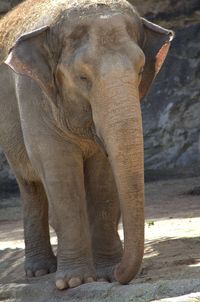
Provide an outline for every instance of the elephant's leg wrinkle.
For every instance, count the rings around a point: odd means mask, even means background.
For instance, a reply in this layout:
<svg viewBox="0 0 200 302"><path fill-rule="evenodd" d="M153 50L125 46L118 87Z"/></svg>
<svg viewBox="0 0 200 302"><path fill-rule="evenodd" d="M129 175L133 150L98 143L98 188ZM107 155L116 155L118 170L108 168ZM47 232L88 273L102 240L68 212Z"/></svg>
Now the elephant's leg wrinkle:
<svg viewBox="0 0 200 302"><path fill-rule="evenodd" d="M85 192L83 170L83 160L81 150L72 144L68 144L65 142L56 142L52 141L51 144L43 145L43 151L47 147L48 151L41 155L44 165L41 170L45 173L42 176L43 181L52 212L53 218L56 224L56 230L58 239L57 262L56 285L58 289L64 289L68 287L74 287L86 282L90 282L95 280L95 273L92 254L86 201L85 196ZM51 151L48 146L52 144L54 146Z"/></svg>
<svg viewBox="0 0 200 302"><path fill-rule="evenodd" d="M52 251L50 240L49 232L48 215L48 203L45 191L41 182L26 181L20 177L16 176L18 181L23 202L24 222L25 248L25 254L26 258L25 263L25 267L26 273L28 277L39 276L56 271L56 258Z"/></svg>
<svg viewBox="0 0 200 302"><path fill-rule="evenodd" d="M92 238L92 244L93 254L97 275L98 280L102 280L113 281L115 276L113 275L116 264L120 262L122 254L122 245L117 231L120 214L118 195L111 168L107 158L100 152L85 162L85 181L89 215Z"/></svg>

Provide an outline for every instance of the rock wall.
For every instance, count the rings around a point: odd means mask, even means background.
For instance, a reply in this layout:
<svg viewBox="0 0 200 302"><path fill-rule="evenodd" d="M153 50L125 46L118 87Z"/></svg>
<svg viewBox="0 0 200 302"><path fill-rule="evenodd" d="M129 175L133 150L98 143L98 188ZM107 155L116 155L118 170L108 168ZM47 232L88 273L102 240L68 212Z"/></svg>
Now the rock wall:
<svg viewBox="0 0 200 302"><path fill-rule="evenodd" d="M152 174L165 175L171 174L183 176L196 175L200 174L200 150L199 146L200 138L200 48L200 23L182 28L176 30L176 37L172 45L170 53L158 78L153 85L149 95L142 104L145 147L145 163L146 175Z"/></svg>
<svg viewBox="0 0 200 302"><path fill-rule="evenodd" d="M129 0L129 2L133 4L137 9L141 15L145 17L151 21L156 23L160 25L175 29L184 27L193 24L199 23L200 17L200 7L199 0L184 0L180 1L174 0L147 0L143 1L139 0Z"/></svg>
<svg viewBox="0 0 200 302"><path fill-rule="evenodd" d="M1 0L0 3L0 14L2 14L2 15L9 11L11 9L15 6L21 2L23 1L21 0Z"/></svg>
<svg viewBox="0 0 200 302"><path fill-rule="evenodd" d="M185 0L181 1L171 0L130 0L137 8L141 15L158 24L175 30L176 36L174 40L168 57L162 69L152 87L149 94L142 103L145 150L145 173L148 178L154 178L174 175L179 176L200 175L200 71L200 9L199 0ZM7 179L13 178L7 165L5 158L0 149L0 178ZM0 15L9 10L22 0L0 0Z"/></svg>
<svg viewBox="0 0 200 302"><path fill-rule="evenodd" d="M158 24L174 30L176 35L167 58L162 69L154 83L148 95L143 102L142 106L145 148L145 173L148 178L173 175L178 176L200 175L200 73L200 5L198 0L183 1L169 0L148 0L144 1L136 0L130 0L137 8L141 15Z"/></svg>

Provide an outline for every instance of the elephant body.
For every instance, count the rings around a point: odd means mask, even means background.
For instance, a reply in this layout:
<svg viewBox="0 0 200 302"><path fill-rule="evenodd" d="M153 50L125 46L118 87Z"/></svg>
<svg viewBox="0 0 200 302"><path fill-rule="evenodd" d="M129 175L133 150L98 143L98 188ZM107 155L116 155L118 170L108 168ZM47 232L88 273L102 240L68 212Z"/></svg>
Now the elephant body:
<svg viewBox="0 0 200 302"><path fill-rule="evenodd" d="M25 268L27 276L37 276L55 271L57 264L56 285L58 289L77 286L84 282L93 282L96 278L110 281L117 280L122 283L127 283L135 276L140 267L143 255L144 235L144 190L143 145L140 100L146 93L152 81L159 70L166 56L173 33L155 25L141 18L132 6L125 1L97 0L66 1L62 0L34 1L27 0L2 19L0 25L0 141L18 182L23 202L26 263ZM58 239L57 261L51 249L48 222L48 209L49 207ZM117 230L121 212L125 239L123 250Z"/></svg>

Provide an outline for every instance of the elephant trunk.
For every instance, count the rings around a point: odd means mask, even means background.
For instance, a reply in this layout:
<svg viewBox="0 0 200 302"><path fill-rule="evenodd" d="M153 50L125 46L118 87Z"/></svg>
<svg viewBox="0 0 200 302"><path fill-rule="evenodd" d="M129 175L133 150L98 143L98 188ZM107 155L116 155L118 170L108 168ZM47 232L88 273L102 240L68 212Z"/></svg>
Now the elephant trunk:
<svg viewBox="0 0 200 302"><path fill-rule="evenodd" d="M144 176L142 120L141 115L140 104L137 87L135 88L134 77L119 77L115 77L113 84L109 85L109 79L105 78L98 85L100 93L96 95L92 108L94 123L95 123L97 134L103 142L111 164L117 186L120 202L124 232L124 252L121 261L115 269L115 276L116 280L123 284L128 283L137 273L140 267L142 261L144 248Z"/></svg>

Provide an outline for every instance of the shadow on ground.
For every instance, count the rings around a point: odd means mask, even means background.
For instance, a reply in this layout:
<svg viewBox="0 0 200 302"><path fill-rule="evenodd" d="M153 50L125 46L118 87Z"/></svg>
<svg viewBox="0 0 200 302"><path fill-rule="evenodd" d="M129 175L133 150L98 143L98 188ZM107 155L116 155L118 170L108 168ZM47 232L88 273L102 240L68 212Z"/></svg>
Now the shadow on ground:
<svg viewBox="0 0 200 302"><path fill-rule="evenodd" d="M200 215L200 207L199 196L184 194L200 184L200 178L189 178L191 179L165 181L149 183L146 186L146 212L145 235L146 239L145 246L145 255L141 271L137 278L128 285L122 286L116 283L111 284L102 282L96 282L92 284L86 284L74 289L67 290L60 292L55 289L54 282L54 274L38 278L26 278L23 271L24 259L23 226L22 227L21 209L18 195L4 196L0 195L0 208L5 212L0 217L0 278L1 282L0 289L0 301L43 302L47 302L67 301L71 302L82 301L131 301L142 302L159 301L178 301L182 302L189 301L200 301L200 239L199 235ZM52 231L52 244L56 242L55 234ZM122 230L120 225L119 232L123 240ZM172 300L168 298L173 296Z"/></svg>

